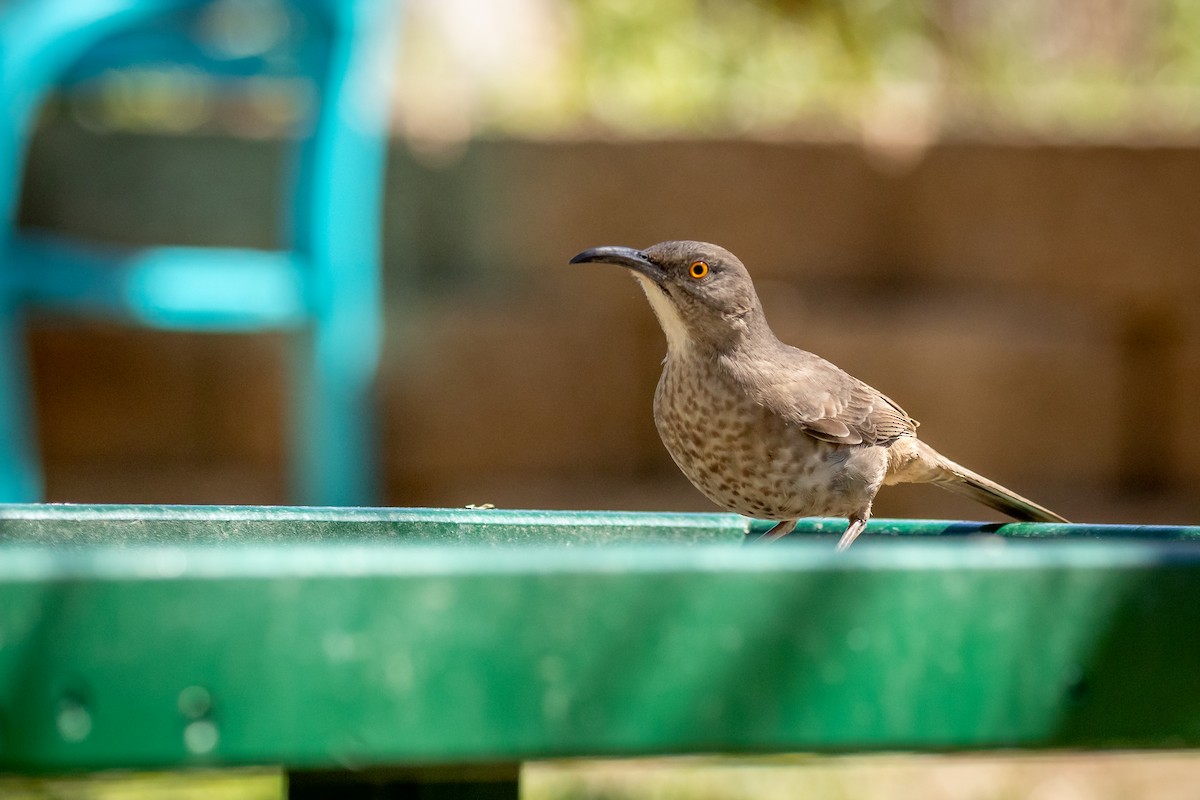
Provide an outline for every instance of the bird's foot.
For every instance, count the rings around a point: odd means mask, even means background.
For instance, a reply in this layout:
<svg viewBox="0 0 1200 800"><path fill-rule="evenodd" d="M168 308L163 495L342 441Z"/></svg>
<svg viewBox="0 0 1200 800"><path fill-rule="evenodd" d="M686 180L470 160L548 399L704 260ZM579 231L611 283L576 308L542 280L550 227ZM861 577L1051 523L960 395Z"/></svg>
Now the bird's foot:
<svg viewBox="0 0 1200 800"><path fill-rule="evenodd" d="M849 525L837 544L836 550L840 552L849 548L850 546L865 528L867 523L867 519L855 518L851 518Z"/></svg>
<svg viewBox="0 0 1200 800"><path fill-rule="evenodd" d="M797 524L798 520L786 520L778 523L762 535L753 540L754 543L766 543L774 541L787 535L793 531Z"/></svg>

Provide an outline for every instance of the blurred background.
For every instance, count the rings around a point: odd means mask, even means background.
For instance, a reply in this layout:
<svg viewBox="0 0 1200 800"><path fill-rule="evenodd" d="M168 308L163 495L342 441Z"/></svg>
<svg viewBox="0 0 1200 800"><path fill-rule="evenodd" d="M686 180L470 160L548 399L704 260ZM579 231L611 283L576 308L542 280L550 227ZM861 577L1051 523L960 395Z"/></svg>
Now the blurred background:
<svg viewBox="0 0 1200 800"><path fill-rule="evenodd" d="M724 244L749 265L779 338L823 355L901 402L941 452L1079 521L1195 523L1200 506L1200 358L1197 190L1200 183L1200 5L1186 0L742 0L503 0L410 0L397 59L377 67L398 75L385 201L386 340L377 388L382 505L715 510L674 468L654 432L650 403L665 342L637 286L616 269L567 267L570 256L589 246L693 238ZM285 477L285 336L169 333L38 316L30 340L48 500L78 502L289 503ZM301 79L256 76L230 92L187 67L154 64L105 73L61 93L44 109L26 173L21 222L115 242L276 246L279 179L290 139L303 134L313 97ZM275 0L218 0L202 18L213 46L235 54L267 53L297 31ZM996 519L991 512L933 489L900 487L881 494L875 515Z"/></svg>
<svg viewBox="0 0 1200 800"><path fill-rule="evenodd" d="M715 511L673 467L652 426L651 399L666 344L637 286L616 269L567 267L567 259L586 247L694 237L727 246L747 262L780 338L826 357L895 398L922 423L922 436L945 454L1080 522L1197 523L1200 507L1200 269L1200 3L1186 0L860 0L408 0L398 57L376 67L396 79L384 218L385 343L377 387L379 504ZM169 332L37 315L30 336L39 447L44 459L47 501L287 504L287 336ZM291 145L309 129L314 90L298 77L258 75L229 86L188 67L154 63L101 73L56 95L42 111L22 191L21 222L119 244L279 245L280 180ZM535 797L794 797L800 785L823 797L1190 797L1200 765L1193 759L1040 761L1032 766L985 760L841 762L832 778L810 764L766 786L760 764L650 774L626 763L530 767L526 781ZM276 0L217 0L197 19L214 53L270 57L304 32ZM895 487L880 495L875 515L996 519L992 512L931 488ZM278 776L269 776L264 796L278 796Z"/></svg>

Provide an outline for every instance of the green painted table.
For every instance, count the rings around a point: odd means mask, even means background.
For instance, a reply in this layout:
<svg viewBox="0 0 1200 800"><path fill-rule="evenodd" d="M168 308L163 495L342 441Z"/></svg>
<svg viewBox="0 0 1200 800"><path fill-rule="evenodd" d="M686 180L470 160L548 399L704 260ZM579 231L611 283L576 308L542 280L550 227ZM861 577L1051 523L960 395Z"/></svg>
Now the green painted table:
<svg viewBox="0 0 1200 800"><path fill-rule="evenodd" d="M584 755L798 751L956 750L1006 748L1169 748L1200 747L1200 528L1030 525L877 520L849 553L832 551L845 522L813 520L776 545L744 543L753 523L728 515L442 510L60 506L0 506L0 771L30 774L134 768L280 764L294 773L293 795L348 794L352 788L385 781L397 794L515 796L515 764L528 759Z"/></svg>

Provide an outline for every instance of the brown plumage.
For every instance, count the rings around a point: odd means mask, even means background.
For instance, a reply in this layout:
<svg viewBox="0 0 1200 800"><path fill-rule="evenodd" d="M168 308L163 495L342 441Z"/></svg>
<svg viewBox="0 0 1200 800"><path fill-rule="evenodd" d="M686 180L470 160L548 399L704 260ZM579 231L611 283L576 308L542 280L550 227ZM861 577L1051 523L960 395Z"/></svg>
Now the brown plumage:
<svg viewBox="0 0 1200 800"><path fill-rule="evenodd" d="M665 333L669 349L653 403L656 426L669 453L690 481L715 503L734 512L779 522L766 536L770 540L791 533L799 517L844 515L850 523L837 546L847 548L865 527L875 495L883 484L931 482L1024 521L1065 522L1060 516L941 456L915 436L918 423L891 399L822 358L780 342L770 330L746 267L728 251L708 243L680 241L660 243L644 250L621 247L592 248L572 258L572 263L603 262L626 266L637 276Z"/></svg>

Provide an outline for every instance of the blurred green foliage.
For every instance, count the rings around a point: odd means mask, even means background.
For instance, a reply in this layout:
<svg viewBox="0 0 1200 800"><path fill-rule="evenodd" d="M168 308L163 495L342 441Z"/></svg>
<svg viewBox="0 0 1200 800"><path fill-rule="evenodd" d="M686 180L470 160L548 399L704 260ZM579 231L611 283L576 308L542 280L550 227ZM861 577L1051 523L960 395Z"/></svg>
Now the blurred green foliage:
<svg viewBox="0 0 1200 800"><path fill-rule="evenodd" d="M1200 3L1195 0L602 0L509 0L497 4L470 0L408 0L400 61L380 67L402 72L396 114L400 129L415 139L458 141L479 132L526 135L607 131L638 135L862 133L887 139L928 139L945 132L997 131L1099 136L1151 134L1190 135L1200 123ZM73 107L82 122L98 129L217 130L243 135L277 135L293 131L312 108L303 88L288 80L256 80L225 102L231 88L164 65L151 65L139 72L110 75L77 93ZM269 56L302 31L281 8L282 0L218 0L198 17L197 29L215 52L237 53L256 48Z"/></svg>
<svg viewBox="0 0 1200 800"><path fill-rule="evenodd" d="M488 59L489 45L451 12L440 12L440 25L427 26L423 6L436 0L416 1L408 44L420 53L424 40L458 40L448 50L472 54L459 62L459 92L449 94L466 104L471 128L509 132L560 131L596 128L636 133L785 131L884 125L952 129L977 127L1105 134L1195 127L1200 117L1200 4L1193 0L768 0L659 0L511 0L482 35L506 42L497 57ZM407 83L440 85L455 66L439 44L440 65L432 69L419 56L408 62ZM551 20L539 26L520 23L522 14ZM449 3L467 15L469 3ZM422 115L418 102L404 113ZM443 93L432 105L449 102ZM521 36L533 28L540 36Z"/></svg>
<svg viewBox="0 0 1200 800"><path fill-rule="evenodd" d="M879 0L762 0L756 2L572 0L577 36L570 61L578 76L578 112L618 128L768 128L808 121L854 122L898 90L948 125L988 124L1089 130L1196 123L1200 80L1200 4L1190 0Z"/></svg>
<svg viewBox="0 0 1200 800"><path fill-rule="evenodd" d="M929 80L935 65L920 34L922 23L918 8L908 3L872 3L873 15L832 0L787 0L723 3L687 0L646 3L623 0L574 0L577 38L572 54L578 82L575 111L617 128L752 128L785 124L800 114L844 119L854 114L879 76L910 80Z"/></svg>

